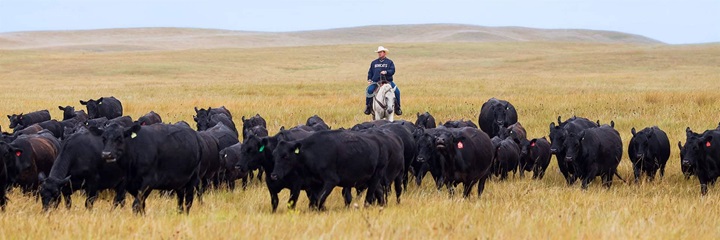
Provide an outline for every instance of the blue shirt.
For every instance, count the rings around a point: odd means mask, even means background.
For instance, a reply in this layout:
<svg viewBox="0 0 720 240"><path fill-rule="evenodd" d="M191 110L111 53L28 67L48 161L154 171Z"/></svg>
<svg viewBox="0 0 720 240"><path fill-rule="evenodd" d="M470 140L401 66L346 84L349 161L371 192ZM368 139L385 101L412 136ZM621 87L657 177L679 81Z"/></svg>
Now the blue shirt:
<svg viewBox="0 0 720 240"><path fill-rule="evenodd" d="M387 58L380 59L378 58L371 62L370 67L368 73L368 79L370 79L374 82L377 82L381 80L381 76L380 71L386 71L385 77L388 81L393 82L393 76L395 72L395 67L393 61Z"/></svg>

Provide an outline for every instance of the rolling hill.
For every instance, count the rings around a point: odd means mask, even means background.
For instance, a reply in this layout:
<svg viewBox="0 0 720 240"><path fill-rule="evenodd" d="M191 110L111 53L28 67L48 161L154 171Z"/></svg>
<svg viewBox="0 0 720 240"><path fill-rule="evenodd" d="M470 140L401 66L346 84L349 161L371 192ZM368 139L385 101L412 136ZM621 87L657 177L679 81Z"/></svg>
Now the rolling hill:
<svg viewBox="0 0 720 240"><path fill-rule="evenodd" d="M450 24L426 24L424 25L401 25L371 26L335 29L292 32L255 32L207 29L177 28L143 28L55 31L20 32L0 33L0 49L10 50L31 49L47 49L81 51L127 51L237 48L279 47L354 44L385 43L465 42L576 42L599 43L644 44L663 44L659 41L642 36L618 32L574 29L540 29L517 27L490 27Z"/></svg>

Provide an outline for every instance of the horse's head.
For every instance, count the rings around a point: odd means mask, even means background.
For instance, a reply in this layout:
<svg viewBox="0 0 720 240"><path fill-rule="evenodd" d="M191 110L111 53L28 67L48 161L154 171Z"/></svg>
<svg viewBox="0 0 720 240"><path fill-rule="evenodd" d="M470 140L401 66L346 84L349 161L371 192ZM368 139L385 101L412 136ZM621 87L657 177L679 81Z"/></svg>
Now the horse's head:
<svg viewBox="0 0 720 240"><path fill-rule="evenodd" d="M387 114L391 114L394 112L395 102L395 97L394 90L391 84L383 84L380 88L379 93L383 98L382 102L388 107L384 110L386 110Z"/></svg>

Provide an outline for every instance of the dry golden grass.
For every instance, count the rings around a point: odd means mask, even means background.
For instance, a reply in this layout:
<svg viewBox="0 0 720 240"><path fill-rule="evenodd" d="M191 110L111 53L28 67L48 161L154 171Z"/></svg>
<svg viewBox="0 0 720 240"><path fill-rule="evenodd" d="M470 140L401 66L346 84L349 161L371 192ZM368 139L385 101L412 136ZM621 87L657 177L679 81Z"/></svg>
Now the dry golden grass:
<svg viewBox="0 0 720 240"><path fill-rule="evenodd" d="M134 216L129 208L111 210L110 195L105 193L92 212L83 208L84 197L77 192L72 210L59 209L49 214L42 213L40 203L14 190L6 212L0 214L0 239L97 238L200 239L279 238L372 239L376 238L397 239L430 238L455 239L482 238L563 239L715 239L720 237L720 189L712 188L708 196L701 198L697 180L684 181L680 173L676 142L684 139L684 127L702 130L717 127L720 91L720 45L678 46L654 46L552 43L490 43L434 44L387 44L393 51L390 56L397 64L397 82L403 92L404 119L414 121L414 113L429 111L440 121L465 118L475 121L481 104L492 96L508 100L515 105L530 137L546 136L549 122L574 115L614 122L625 143L630 139L630 129L656 125L668 132L673 148L666 177L658 182L626 185L619 181L608 191L595 182L587 191L565 186L554 161L543 181L513 178L506 182L490 181L481 199L448 198L447 191L436 192L428 178L422 188L411 186L399 206L392 201L384 210L378 207L344 209L339 192L330 195L327 212L310 212L303 194L297 211L288 211L282 203L277 214L271 214L268 194L263 185L256 182L247 190L210 192L203 203L196 203L189 216L175 214L175 199L151 195L146 216ZM325 47L196 50L161 52L90 53L54 51L0 51L0 113L7 114L49 108L54 117L62 117L57 105L79 105L77 100L112 95L122 100L127 114L136 117L153 110L161 114L165 121L192 121L193 107L226 105L237 117L259 113L267 119L271 131L303 123L308 116L318 114L336 129L369 119L361 114L367 67L374 54L372 45L342 45ZM630 164L626 157L620 165L620 174L627 178L631 176ZM281 203L287 200L287 192L282 192ZM0 124L7 127L7 119L1 119Z"/></svg>

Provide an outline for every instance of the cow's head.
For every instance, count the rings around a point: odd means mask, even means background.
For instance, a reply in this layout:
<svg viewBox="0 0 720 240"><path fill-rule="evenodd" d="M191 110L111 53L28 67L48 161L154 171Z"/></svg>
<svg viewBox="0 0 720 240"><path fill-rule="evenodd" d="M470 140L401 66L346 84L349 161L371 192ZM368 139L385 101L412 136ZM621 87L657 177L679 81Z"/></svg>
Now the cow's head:
<svg viewBox="0 0 720 240"><path fill-rule="evenodd" d="M100 117L99 114L99 108L102 103L104 99L102 97L97 100L89 99L91 100L86 101L80 100L80 104L86 106L88 111L88 117L92 119Z"/></svg>
<svg viewBox="0 0 720 240"><path fill-rule="evenodd" d="M70 106L64 106L66 107L60 106L58 106L59 110L63 111L63 120L66 120L74 118L76 115L74 107Z"/></svg>
<svg viewBox="0 0 720 240"><path fill-rule="evenodd" d="M46 177L44 173L38 173L38 179L40 183L40 189L39 193L41 198L43 210L47 211L51 208L57 208L60 202L61 190L64 187L70 182L70 175L63 179L59 179L52 177Z"/></svg>
<svg viewBox="0 0 720 240"><path fill-rule="evenodd" d="M25 114L21 113L19 115L15 114L9 115L7 115L8 118L10 123L9 127L14 129L15 128L19 125L20 125L24 117L23 115Z"/></svg>
<svg viewBox="0 0 720 240"><path fill-rule="evenodd" d="M582 144L585 136L585 132L584 130L578 133L569 133L562 144L566 151L565 162L572 162L576 161L579 156L581 155L582 151Z"/></svg>
<svg viewBox="0 0 720 240"><path fill-rule="evenodd" d="M114 162L123 157L126 150L126 142L137 137L138 133L141 129L141 126L136 124L130 127L122 127L121 125L112 123L103 129L95 127L90 127L90 132L94 135L101 136L104 146L101 154L103 159L108 162Z"/></svg>
<svg viewBox="0 0 720 240"><path fill-rule="evenodd" d="M273 159L275 163L274 169L270 176L272 180L280 180L284 178L288 174L295 169L301 166L301 154L303 154L302 144L300 142L286 141L280 141L273 152Z"/></svg>

